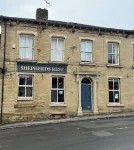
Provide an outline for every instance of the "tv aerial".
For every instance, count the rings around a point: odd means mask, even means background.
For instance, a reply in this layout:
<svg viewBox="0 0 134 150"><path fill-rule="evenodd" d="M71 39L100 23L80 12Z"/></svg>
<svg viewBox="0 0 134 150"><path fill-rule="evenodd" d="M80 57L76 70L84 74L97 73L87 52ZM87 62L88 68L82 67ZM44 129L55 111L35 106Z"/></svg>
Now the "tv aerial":
<svg viewBox="0 0 134 150"><path fill-rule="evenodd" d="M46 9L51 6L51 3L49 1L45 0L44 0L46 4Z"/></svg>

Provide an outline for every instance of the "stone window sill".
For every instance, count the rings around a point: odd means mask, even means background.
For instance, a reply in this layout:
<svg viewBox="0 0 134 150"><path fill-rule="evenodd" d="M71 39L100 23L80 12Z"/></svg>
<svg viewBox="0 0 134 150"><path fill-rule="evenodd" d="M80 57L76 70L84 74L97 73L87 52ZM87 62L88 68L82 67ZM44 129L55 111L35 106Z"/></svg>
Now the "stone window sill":
<svg viewBox="0 0 134 150"><path fill-rule="evenodd" d="M48 61L49 64L62 64L60 65L64 64L62 65L67 65L67 63L63 61Z"/></svg>
<svg viewBox="0 0 134 150"><path fill-rule="evenodd" d="M38 62L35 60L23 59L17 59L16 62Z"/></svg>
<svg viewBox="0 0 134 150"><path fill-rule="evenodd" d="M13 108L32 108L36 106L32 104L17 104L13 106L15 107Z"/></svg>
<svg viewBox="0 0 134 150"><path fill-rule="evenodd" d="M63 104L57 103L59 104L53 104L53 103L48 106L53 107L67 107L67 104Z"/></svg>
<svg viewBox="0 0 134 150"><path fill-rule="evenodd" d="M96 64L91 62L81 62L80 65L83 66L96 66Z"/></svg>
<svg viewBox="0 0 134 150"><path fill-rule="evenodd" d="M110 67L113 68L123 68L123 66L122 65L118 65L109 64L105 65L110 68Z"/></svg>
<svg viewBox="0 0 134 150"><path fill-rule="evenodd" d="M124 104L116 103L110 103L106 105L109 107L124 107Z"/></svg>
<svg viewBox="0 0 134 150"><path fill-rule="evenodd" d="M33 98L18 98L17 101L33 101Z"/></svg>

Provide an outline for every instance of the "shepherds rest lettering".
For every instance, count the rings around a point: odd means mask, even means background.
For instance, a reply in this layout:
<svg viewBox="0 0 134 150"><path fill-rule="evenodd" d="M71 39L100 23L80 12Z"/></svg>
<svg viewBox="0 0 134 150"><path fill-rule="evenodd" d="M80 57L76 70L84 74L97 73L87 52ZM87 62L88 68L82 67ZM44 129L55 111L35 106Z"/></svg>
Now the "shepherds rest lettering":
<svg viewBox="0 0 134 150"><path fill-rule="evenodd" d="M46 64L36 64L38 63L34 64L31 64L31 65L28 63L18 63L17 66L17 71L20 72L26 72L33 73L31 72L38 73L57 73L66 74L67 72L67 67L66 63L65 65L60 65L56 66L58 65Z"/></svg>

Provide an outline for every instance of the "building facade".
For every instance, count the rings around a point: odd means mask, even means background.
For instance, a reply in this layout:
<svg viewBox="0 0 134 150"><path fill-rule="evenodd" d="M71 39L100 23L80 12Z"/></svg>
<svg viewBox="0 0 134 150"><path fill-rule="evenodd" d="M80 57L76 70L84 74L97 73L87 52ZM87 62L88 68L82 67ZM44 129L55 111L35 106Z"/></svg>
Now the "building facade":
<svg viewBox="0 0 134 150"><path fill-rule="evenodd" d="M134 32L130 30L115 29L98 27L87 25L47 20L48 11L44 9L38 9L36 19L28 19L0 16L1 24L1 30L0 66L1 68L0 80L1 109L2 107L3 118L12 121L46 118L57 115L70 116L80 116L89 114L112 113L116 112L133 111L134 109L134 94L133 90L134 86L134 72L133 68L134 60Z"/></svg>

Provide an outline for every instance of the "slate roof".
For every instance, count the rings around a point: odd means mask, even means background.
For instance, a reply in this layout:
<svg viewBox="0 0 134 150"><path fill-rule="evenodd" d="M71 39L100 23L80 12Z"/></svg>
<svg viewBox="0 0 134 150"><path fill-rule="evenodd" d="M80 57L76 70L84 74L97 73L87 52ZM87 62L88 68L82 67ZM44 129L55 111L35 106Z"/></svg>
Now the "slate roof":
<svg viewBox="0 0 134 150"><path fill-rule="evenodd" d="M134 30L118 29L112 28L102 27L89 25L76 23L70 22L57 21L53 20L40 20L25 18L12 17L4 16L1 15L0 18L1 21L15 21L27 23L40 24L56 26L66 27L70 28L81 29L93 30L96 31L111 32L123 33L130 34L134 34Z"/></svg>

